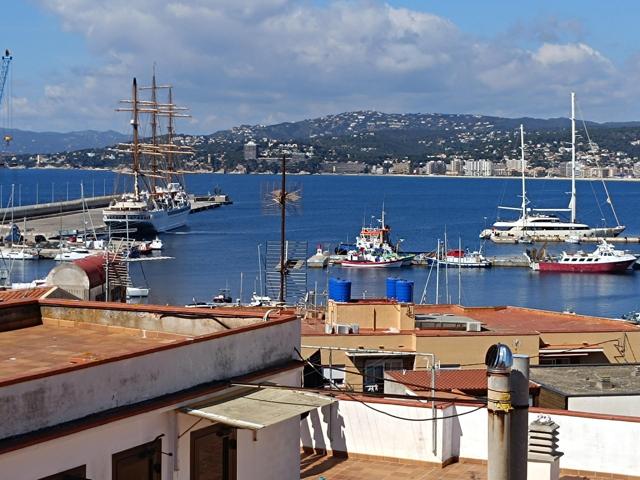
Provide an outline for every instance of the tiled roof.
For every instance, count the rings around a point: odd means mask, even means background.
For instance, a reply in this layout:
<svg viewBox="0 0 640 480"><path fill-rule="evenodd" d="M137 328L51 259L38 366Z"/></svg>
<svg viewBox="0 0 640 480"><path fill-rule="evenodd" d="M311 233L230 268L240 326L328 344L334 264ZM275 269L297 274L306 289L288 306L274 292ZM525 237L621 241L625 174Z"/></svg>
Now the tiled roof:
<svg viewBox="0 0 640 480"><path fill-rule="evenodd" d="M486 369L467 369L465 370L439 370L436 376L436 388L440 390L487 390L487 374ZM400 370L396 371L387 371L386 374L394 380L404 383L412 390L427 390L431 388L431 372L418 370Z"/></svg>
<svg viewBox="0 0 640 480"><path fill-rule="evenodd" d="M56 287L49 286L44 287L39 287L27 289L15 289L0 291L0 302L6 302L14 300L36 299L40 298L49 292Z"/></svg>

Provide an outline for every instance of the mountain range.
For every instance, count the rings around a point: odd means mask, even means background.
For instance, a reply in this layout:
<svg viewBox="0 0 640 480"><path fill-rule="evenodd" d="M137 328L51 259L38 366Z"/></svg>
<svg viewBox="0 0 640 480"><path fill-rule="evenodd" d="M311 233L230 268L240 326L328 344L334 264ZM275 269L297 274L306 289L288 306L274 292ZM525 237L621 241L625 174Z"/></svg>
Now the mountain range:
<svg viewBox="0 0 640 480"><path fill-rule="evenodd" d="M102 131L88 130L63 133L55 132L39 132L15 129L3 129L3 134L11 135L13 139L9 147L3 147L0 151L7 151L13 154L47 154L79 150L93 148L101 148L121 142L126 141L129 137L121 133L114 131Z"/></svg>

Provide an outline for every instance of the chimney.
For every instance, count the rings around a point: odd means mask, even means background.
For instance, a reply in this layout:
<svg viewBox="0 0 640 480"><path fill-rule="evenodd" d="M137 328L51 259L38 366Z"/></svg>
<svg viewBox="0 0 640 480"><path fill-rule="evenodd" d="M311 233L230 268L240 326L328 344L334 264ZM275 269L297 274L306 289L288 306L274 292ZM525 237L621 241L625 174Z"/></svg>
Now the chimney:
<svg viewBox="0 0 640 480"><path fill-rule="evenodd" d="M549 416L541 415L529 425L528 468L528 478L532 479L547 480L558 480L560 476L560 469L559 460L563 453L558 451L558 433L559 427Z"/></svg>

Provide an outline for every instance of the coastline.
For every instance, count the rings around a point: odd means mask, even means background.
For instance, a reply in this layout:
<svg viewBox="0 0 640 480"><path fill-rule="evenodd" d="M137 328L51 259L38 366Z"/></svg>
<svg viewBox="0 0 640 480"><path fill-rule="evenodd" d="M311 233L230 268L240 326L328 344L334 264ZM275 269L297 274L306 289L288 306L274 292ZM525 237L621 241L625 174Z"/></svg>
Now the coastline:
<svg viewBox="0 0 640 480"><path fill-rule="evenodd" d="M386 174L382 175L378 174L362 173L292 173L286 174L289 176L325 176L348 177L367 177L390 178L422 178L426 179L430 178L449 179L468 179L521 180L520 176L478 176L456 175L438 175L400 174ZM40 171L51 170L61 170L110 171L116 173L130 173L131 169L113 169L101 167L86 167L78 168L56 167L3 167L9 170L36 170ZM195 171L181 172L187 175L206 174L229 175L237 176L248 175L279 175L276 173L234 173L232 172L222 173L218 171L204 170L193 170ZM577 177L575 181L590 182L588 181L625 182L639 182L640 178L619 178L615 177L607 178L583 178ZM525 177L527 181L537 180L570 181L571 177Z"/></svg>

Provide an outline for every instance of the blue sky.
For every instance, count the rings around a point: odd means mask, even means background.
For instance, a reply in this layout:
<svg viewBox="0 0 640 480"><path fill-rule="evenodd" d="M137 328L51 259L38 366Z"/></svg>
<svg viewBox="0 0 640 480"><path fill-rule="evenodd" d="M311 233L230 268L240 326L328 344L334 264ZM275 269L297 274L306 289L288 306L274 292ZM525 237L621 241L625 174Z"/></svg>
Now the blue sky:
<svg viewBox="0 0 640 480"><path fill-rule="evenodd" d="M178 101L190 106L194 117L181 125L183 131L206 133L244 123L275 123L358 109L375 109L392 112L482 113L495 115L548 117L568 114L569 91L576 90L586 118L602 121L640 120L640 63L637 21L640 5L629 0L616 2L530 0L514 2L492 0L442 1L394 0L390 1L284 0L22 0L3 4L2 47L12 49L15 59L12 65L13 127L27 129L64 131L90 128L126 130L127 120L113 111L118 99L128 96L132 76L148 83L153 61L157 62L160 81L174 83Z"/></svg>

